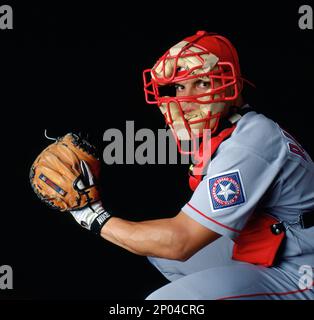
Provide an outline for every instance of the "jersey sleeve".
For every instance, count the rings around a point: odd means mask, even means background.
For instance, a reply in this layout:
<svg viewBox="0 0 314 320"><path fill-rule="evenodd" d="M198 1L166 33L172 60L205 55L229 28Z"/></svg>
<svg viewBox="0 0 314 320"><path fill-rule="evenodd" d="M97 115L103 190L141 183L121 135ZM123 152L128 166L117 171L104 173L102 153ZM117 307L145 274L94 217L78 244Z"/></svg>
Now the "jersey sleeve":
<svg viewBox="0 0 314 320"><path fill-rule="evenodd" d="M279 163L275 161L270 161L246 147L234 145L225 152L220 153L213 159L208 168L206 175L193 194L191 199L182 209L182 211L201 224L210 229L220 234L233 238L237 237L248 219L271 185L280 169Z"/></svg>

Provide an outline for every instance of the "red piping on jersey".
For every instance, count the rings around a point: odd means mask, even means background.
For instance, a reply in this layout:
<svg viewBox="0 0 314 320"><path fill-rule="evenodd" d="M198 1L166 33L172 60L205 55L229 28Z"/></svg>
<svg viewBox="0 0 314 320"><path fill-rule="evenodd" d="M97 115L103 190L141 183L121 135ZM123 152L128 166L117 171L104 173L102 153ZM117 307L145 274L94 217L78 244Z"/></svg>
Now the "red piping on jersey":
<svg viewBox="0 0 314 320"><path fill-rule="evenodd" d="M190 207L195 211L207 219L220 226L234 232L238 233L242 232L241 231L227 226L222 224L207 216L200 211L195 208L189 203L186 204Z"/></svg>
<svg viewBox="0 0 314 320"><path fill-rule="evenodd" d="M269 296L275 295L276 296L287 295L304 292L304 291L311 290L311 288L304 288L306 289L294 290L296 291L280 292L262 293L250 294L246 294L235 296L231 296L223 297L215 300L220 300L235 299L245 297L264 296L262 295ZM312 284L313 287L314 283L314 281Z"/></svg>

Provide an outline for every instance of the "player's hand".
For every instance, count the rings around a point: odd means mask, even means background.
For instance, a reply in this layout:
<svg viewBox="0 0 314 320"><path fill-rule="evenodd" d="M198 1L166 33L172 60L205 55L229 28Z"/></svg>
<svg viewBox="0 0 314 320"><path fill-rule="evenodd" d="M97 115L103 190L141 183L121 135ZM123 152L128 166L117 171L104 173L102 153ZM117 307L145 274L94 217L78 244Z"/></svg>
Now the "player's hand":
<svg viewBox="0 0 314 320"><path fill-rule="evenodd" d="M89 206L82 209L72 210L70 212L76 221L83 227L99 235L102 227L108 221L111 216L103 207L101 199ZM94 185L94 178L92 173L87 163L83 159L80 163L83 174L82 173L82 178L78 181L77 186L80 190L85 190L89 187Z"/></svg>

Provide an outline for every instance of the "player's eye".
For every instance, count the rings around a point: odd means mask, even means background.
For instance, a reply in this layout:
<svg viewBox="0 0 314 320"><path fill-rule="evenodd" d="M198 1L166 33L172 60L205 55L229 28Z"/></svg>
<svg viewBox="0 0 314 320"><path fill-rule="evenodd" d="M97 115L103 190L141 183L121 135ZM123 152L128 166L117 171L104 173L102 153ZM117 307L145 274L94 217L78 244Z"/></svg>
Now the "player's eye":
<svg viewBox="0 0 314 320"><path fill-rule="evenodd" d="M198 80L196 84L198 88L202 89L206 89L210 88L210 82L208 81Z"/></svg>
<svg viewBox="0 0 314 320"><path fill-rule="evenodd" d="M186 88L184 86L179 84L175 84L174 86L177 92L178 91L182 91Z"/></svg>

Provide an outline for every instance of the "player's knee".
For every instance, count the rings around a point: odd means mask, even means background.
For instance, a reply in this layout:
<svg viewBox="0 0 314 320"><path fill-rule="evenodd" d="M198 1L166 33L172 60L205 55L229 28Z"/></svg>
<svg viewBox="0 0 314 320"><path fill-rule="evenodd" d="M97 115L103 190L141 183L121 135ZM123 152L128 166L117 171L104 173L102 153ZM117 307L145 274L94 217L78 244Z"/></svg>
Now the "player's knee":
<svg viewBox="0 0 314 320"><path fill-rule="evenodd" d="M155 297L154 296L154 292L152 293L145 298L145 300L159 300Z"/></svg>
<svg viewBox="0 0 314 320"><path fill-rule="evenodd" d="M184 275L176 266L177 262L164 259L151 257L147 257L150 262L166 279L171 282L176 280L184 276Z"/></svg>
<svg viewBox="0 0 314 320"><path fill-rule="evenodd" d="M195 292L189 288L185 287L187 286L182 286L182 282L180 285L180 280L178 281L172 282L158 289L147 296L145 300L193 300L196 298L201 298L198 293Z"/></svg>

